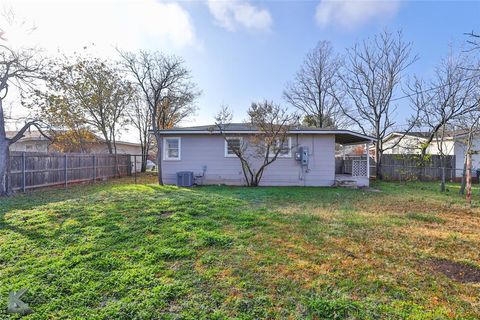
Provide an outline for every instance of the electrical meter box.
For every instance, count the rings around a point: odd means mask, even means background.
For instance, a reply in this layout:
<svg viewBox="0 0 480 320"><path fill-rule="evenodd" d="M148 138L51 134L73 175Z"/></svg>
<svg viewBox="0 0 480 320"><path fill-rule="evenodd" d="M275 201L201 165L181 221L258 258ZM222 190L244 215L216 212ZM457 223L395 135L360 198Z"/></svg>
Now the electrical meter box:
<svg viewBox="0 0 480 320"><path fill-rule="evenodd" d="M297 161L301 161L301 153L299 148L299 151L295 152L295 160Z"/></svg>
<svg viewBox="0 0 480 320"><path fill-rule="evenodd" d="M302 158L301 161L301 165L305 166L308 165L309 161L309 151L308 147L302 147L301 154Z"/></svg>
<svg viewBox="0 0 480 320"><path fill-rule="evenodd" d="M300 161L300 164L303 166L307 166L309 162L309 151L308 147L303 146L298 149L298 152L295 153L295 160Z"/></svg>

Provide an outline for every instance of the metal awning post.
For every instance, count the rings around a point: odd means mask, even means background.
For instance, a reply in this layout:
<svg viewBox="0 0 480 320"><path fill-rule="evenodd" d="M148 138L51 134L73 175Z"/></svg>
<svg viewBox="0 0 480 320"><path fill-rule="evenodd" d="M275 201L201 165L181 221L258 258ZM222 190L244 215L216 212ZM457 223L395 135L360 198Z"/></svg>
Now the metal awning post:
<svg viewBox="0 0 480 320"><path fill-rule="evenodd" d="M367 164L367 179L370 179L370 159L369 152L370 142L367 142L366 145Z"/></svg>

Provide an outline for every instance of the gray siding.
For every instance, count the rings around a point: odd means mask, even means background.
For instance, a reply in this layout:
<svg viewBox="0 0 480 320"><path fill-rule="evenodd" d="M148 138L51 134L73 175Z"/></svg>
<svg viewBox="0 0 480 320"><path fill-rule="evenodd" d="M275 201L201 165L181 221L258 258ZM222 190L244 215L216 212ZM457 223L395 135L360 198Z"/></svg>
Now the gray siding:
<svg viewBox="0 0 480 320"><path fill-rule="evenodd" d="M335 135L292 135L292 158L279 158L266 168L260 185L269 186L330 186L334 184L335 176ZM204 184L217 184L244 185L245 183L239 159L232 157L225 157L224 140L222 136L216 135L178 135L181 139L181 160L162 160L164 183L171 184L176 184L176 171L192 171L196 174L201 174L203 166L208 167L203 181ZM298 146L309 146L310 159L308 172L302 171L302 167L293 158L298 139Z"/></svg>

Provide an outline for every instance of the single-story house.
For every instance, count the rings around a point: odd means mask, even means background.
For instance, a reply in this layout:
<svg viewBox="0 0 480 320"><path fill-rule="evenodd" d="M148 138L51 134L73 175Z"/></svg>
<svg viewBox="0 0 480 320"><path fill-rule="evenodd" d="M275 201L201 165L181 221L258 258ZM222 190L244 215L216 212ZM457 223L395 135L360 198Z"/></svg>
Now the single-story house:
<svg viewBox="0 0 480 320"><path fill-rule="evenodd" d="M182 127L160 130L162 137L162 171L164 182L168 184L176 184L177 172L188 171L193 172L201 184L207 184L246 185L240 162L233 150L234 146L244 141L248 141L248 137L260 133L257 129L247 124L233 123L226 126L223 131L225 135L214 125L187 127ZM289 130L286 146L281 146L282 151L277 159L270 165L266 169L260 184L264 186L333 186L340 180L350 179L355 181L358 186L369 186L369 165L368 160L357 160L350 176L335 174L335 144L347 145L364 144L368 145L376 139L369 136L348 130L336 130L305 127L297 127Z"/></svg>
<svg viewBox="0 0 480 320"><path fill-rule="evenodd" d="M442 154L455 156L456 177L461 177L467 148L467 139L468 133L463 130L450 130L444 137L442 144L439 139L434 138L426 150L426 154L437 155ZM428 136L428 132L418 132L392 132L383 139L384 154L421 154L421 145L427 141ZM472 154L472 168L480 168L480 154ZM480 136L476 135L474 138L472 148L473 151L480 151Z"/></svg>
<svg viewBox="0 0 480 320"><path fill-rule="evenodd" d="M16 142L9 147L11 152L48 152L51 141L42 135L41 135L39 131L33 130L31 131L26 131L21 139ZM17 131L6 131L7 138L11 138L16 135Z"/></svg>

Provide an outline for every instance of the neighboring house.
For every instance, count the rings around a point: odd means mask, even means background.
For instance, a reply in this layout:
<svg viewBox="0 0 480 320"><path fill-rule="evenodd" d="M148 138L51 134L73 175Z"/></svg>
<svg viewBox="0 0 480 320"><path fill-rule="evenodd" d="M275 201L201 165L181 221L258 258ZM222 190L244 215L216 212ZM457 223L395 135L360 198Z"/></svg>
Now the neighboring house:
<svg viewBox="0 0 480 320"><path fill-rule="evenodd" d="M168 184L175 184L177 171L191 171L197 176L204 176L199 180L205 184L215 184L244 185L245 183L240 162L232 150L232 146L241 143L249 135L258 133L257 129L245 124L229 124L225 129L226 141L216 126L201 126L166 129L159 131L163 137L163 153L162 170L164 182ZM335 174L335 144L349 145L354 144L370 144L375 138L347 130L335 130L300 127L289 131L287 142L278 158L266 169L260 184L264 186L331 186L335 184L336 180L345 179L344 175L340 176ZM353 176L346 177L356 181L358 186L369 186L368 160L359 160L356 166L358 167ZM308 164L304 165L296 159L300 150L307 151Z"/></svg>
<svg viewBox="0 0 480 320"><path fill-rule="evenodd" d="M445 136L442 143L435 138L431 142L426 150L426 154L437 155L441 154L448 155L454 155L455 157L456 176L458 177L462 176L462 170L464 165L465 153L467 149L466 142L467 132L460 130L456 130L454 131L449 131ZM384 150L384 154L420 154L422 144L427 142L428 132L409 132L406 134L403 132L391 132L383 141ZM472 164L473 168L480 168L480 155L475 153L472 157ZM480 137L478 135L474 137L472 149L474 151L480 151Z"/></svg>
<svg viewBox="0 0 480 320"><path fill-rule="evenodd" d="M117 149L117 153L120 154L124 154L141 155L141 148L140 144L122 141L117 141L116 143ZM105 142L104 143L102 138L100 141L92 144L90 147L90 153L100 154L104 154L109 153L108 148Z"/></svg>
<svg viewBox="0 0 480 320"><path fill-rule="evenodd" d="M43 136L39 131L28 131L23 135L25 136L13 144L9 148L11 152L15 151L22 152L48 152L51 141ZM17 132L15 131L7 131L6 134L7 138L11 138L15 136Z"/></svg>
<svg viewBox="0 0 480 320"><path fill-rule="evenodd" d="M10 146L10 152L39 152L43 153L56 151L51 147L51 141L44 136L37 130L33 130L25 132L24 137L19 140ZM140 144L122 141L116 141L117 149L117 153L120 154L141 155L142 150ZM88 153L95 154L108 154L108 147L102 138L98 137L98 141L91 144ZM141 167L141 157L136 157L137 169L139 171ZM16 131L7 131L6 134L9 139L16 134Z"/></svg>
<svg viewBox="0 0 480 320"><path fill-rule="evenodd" d="M16 142L10 147L10 151L29 152L52 152L56 151L51 146L51 141L44 136L39 131L34 130L25 132L24 137ZM117 149L117 154L124 154L141 155L141 144L122 141L116 141ZM104 139L97 137L98 142L91 143L89 153L100 154L104 154L108 153L108 148ZM16 131L7 131L6 134L9 139L16 134Z"/></svg>

